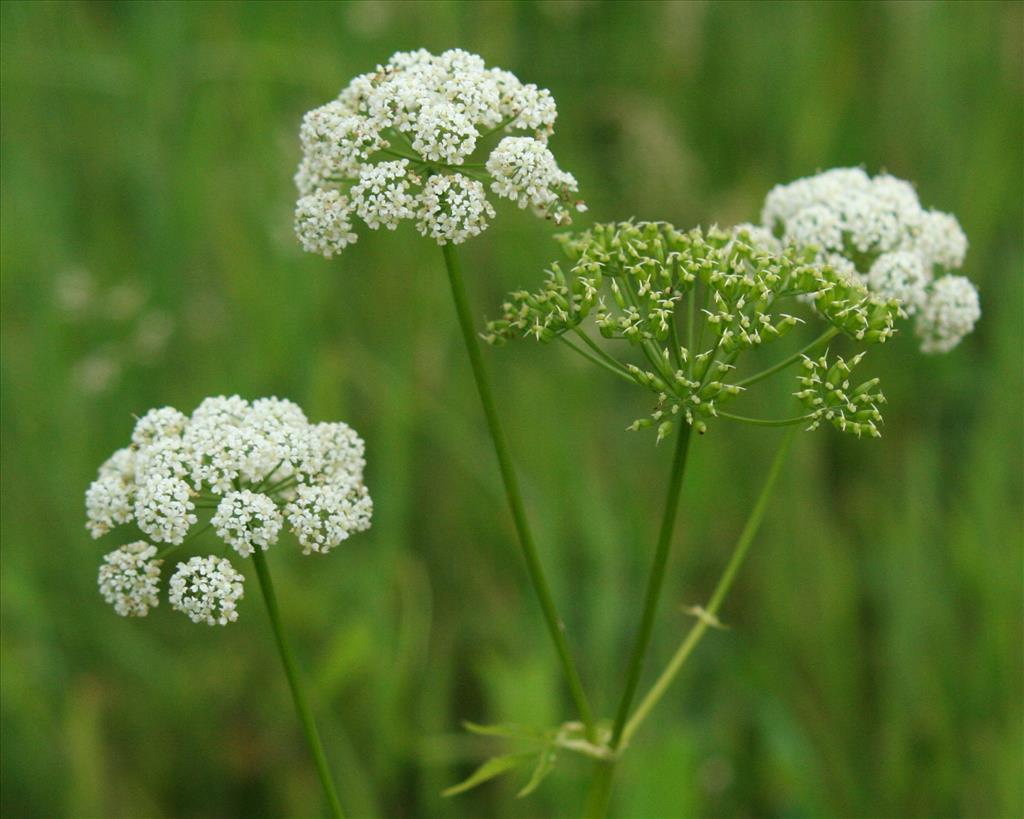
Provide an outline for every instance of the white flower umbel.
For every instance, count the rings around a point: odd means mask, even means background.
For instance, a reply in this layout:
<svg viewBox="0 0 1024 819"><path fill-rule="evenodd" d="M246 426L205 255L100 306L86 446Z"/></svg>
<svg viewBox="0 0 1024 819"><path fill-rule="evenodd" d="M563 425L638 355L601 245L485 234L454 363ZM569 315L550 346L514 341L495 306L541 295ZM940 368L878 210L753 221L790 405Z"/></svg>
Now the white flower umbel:
<svg viewBox="0 0 1024 819"><path fill-rule="evenodd" d="M193 622L211 625L224 625L237 620L237 602L242 598L244 591L244 576L235 570L229 560L211 556L201 557L197 556L179 564L169 582L169 602L173 608L186 614Z"/></svg>
<svg viewBox="0 0 1024 819"><path fill-rule="evenodd" d="M349 200L338 191L320 189L299 199L295 210L295 230L304 250L330 258L358 239L352 228Z"/></svg>
<svg viewBox="0 0 1024 819"><path fill-rule="evenodd" d="M912 315L923 305L927 295L927 287L932 278L924 265L920 254L906 251L896 251L880 255L872 265L867 275L866 283L869 289L885 298L893 298L899 301L907 314Z"/></svg>
<svg viewBox="0 0 1024 819"><path fill-rule="evenodd" d="M357 218L370 229L395 229L402 221L414 221L421 234L441 244L461 243L485 230L495 213L486 196L487 188L561 225L570 222L570 208L585 209L582 203L574 200L578 185L572 175L561 171L547 145L558 112L549 92L521 82L508 71L487 67L481 57L454 48L436 56L424 50L395 53L385 65L352 80L336 99L306 114L299 132L303 155L295 179L300 196L295 213L295 231L304 249L329 258L357 240L352 221Z"/></svg>
<svg viewBox="0 0 1024 819"><path fill-rule="evenodd" d="M918 315L917 330L923 352L949 352L972 328L981 310L972 311L971 305L977 306L977 294L969 280L955 276L956 284L945 284L948 272L962 266L967 250L967 239L954 215L922 208L912 184L886 174L871 177L859 168L838 168L771 189L762 212L762 224L783 242L815 250L819 262L830 264L852 281L859 280L880 297L897 299L907 316Z"/></svg>
<svg viewBox="0 0 1024 819"><path fill-rule="evenodd" d="M521 209L530 206L537 215L551 219L557 224L571 223L571 217L564 204L578 189L577 182L571 174L561 171L553 155L546 145L535 139L524 137L504 137L487 160L486 168L493 178L490 189L499 196L515 201Z"/></svg>
<svg viewBox="0 0 1024 819"><path fill-rule="evenodd" d="M960 276L946 276L936 281L929 292L916 321L915 332L921 339L921 349L927 353L944 353L956 347L964 336L970 333L981 315L981 309L977 291L969 280Z"/></svg>
<svg viewBox="0 0 1024 819"><path fill-rule="evenodd" d="M277 541L283 520L280 510L271 498L266 495L247 490L231 492L222 499L212 519L216 534L237 551L240 556L249 557L257 547L265 550Z"/></svg>
<svg viewBox="0 0 1024 819"><path fill-rule="evenodd" d="M296 536L306 554L328 552L352 534L369 528L372 512L372 501L363 486L357 485L348 486L336 484L318 486L299 486L296 499L285 507L285 512Z"/></svg>
<svg viewBox="0 0 1024 819"><path fill-rule="evenodd" d="M410 193L410 183L419 182L419 178L408 173L409 160L404 159L365 166L359 175L359 182L351 188L350 195L353 212L373 230L382 226L392 230L396 229L400 221L413 218L414 214L415 199Z"/></svg>
<svg viewBox="0 0 1024 819"><path fill-rule="evenodd" d="M125 545L107 554L99 570L98 583L101 595L122 616L145 616L150 608L158 606L158 599L161 560L155 558L157 551L155 547L144 541L136 541Z"/></svg>
<svg viewBox="0 0 1024 819"><path fill-rule="evenodd" d="M178 478L167 476L155 476L139 487L136 496L134 513L139 529L156 541L171 544L180 544L184 539L191 525L197 522L197 517L194 513L195 505L192 500L193 491L187 482Z"/></svg>
<svg viewBox="0 0 1024 819"><path fill-rule="evenodd" d="M460 173L430 176L419 200L417 215L417 228L422 235L435 240L440 246L448 243L459 244L471 237L478 235L486 229L489 219L494 217L495 211L487 200L483 184Z"/></svg>
<svg viewBox="0 0 1024 819"><path fill-rule="evenodd" d="M304 553L328 551L352 533L369 528L373 504L363 482L366 446L356 431L342 422L310 423L302 409L288 399L263 398L250 402L238 396L205 398L190 417L169 406L149 411L136 422L131 445L114 453L102 466L86 493L86 527L96 539L132 521L155 544L164 544L160 558L212 528L215 534L244 558L277 544L287 513ZM150 560L158 547L139 558L134 546L107 556L120 567L129 559ZM116 593L111 569L105 569L101 575L103 596Z"/></svg>

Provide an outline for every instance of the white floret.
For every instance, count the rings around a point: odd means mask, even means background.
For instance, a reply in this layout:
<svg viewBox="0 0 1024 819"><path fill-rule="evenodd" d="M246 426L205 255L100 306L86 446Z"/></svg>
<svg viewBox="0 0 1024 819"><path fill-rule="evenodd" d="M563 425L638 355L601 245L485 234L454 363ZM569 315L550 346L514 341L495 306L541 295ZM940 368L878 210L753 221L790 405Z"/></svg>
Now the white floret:
<svg viewBox="0 0 1024 819"><path fill-rule="evenodd" d="M459 244L484 231L496 212L488 201L482 183L461 174L437 174L429 178L419 198L417 213L417 228L422 235L435 240L439 244Z"/></svg>
<svg viewBox="0 0 1024 819"><path fill-rule="evenodd" d="M372 515L372 501L364 486L360 484L349 485L328 484L324 485L303 485L298 487L296 499L286 506L285 514L305 554L315 553L327 553L352 534L369 528Z"/></svg>
<svg viewBox="0 0 1024 819"><path fill-rule="evenodd" d="M937 265L949 269L957 269L963 265L968 246L968 241L955 215L932 210L925 213L922 218L916 243L919 252L926 264Z"/></svg>
<svg viewBox="0 0 1024 819"><path fill-rule="evenodd" d="M107 473L99 476L89 487L86 492L86 527L94 539L102 536L117 526L130 522L133 517L135 489L134 483L127 482L117 474Z"/></svg>
<svg viewBox="0 0 1024 819"><path fill-rule="evenodd" d="M362 481L365 464L365 443L355 430L343 422L323 422L309 427L306 434L305 448L302 459L297 466L297 470L307 481L315 483L356 483Z"/></svg>
<svg viewBox="0 0 1024 819"><path fill-rule="evenodd" d="M944 276L934 282L917 318L915 330L921 341L921 350L926 353L945 353L956 347L964 337L972 331L981 314L980 302L978 292L968 278L960 276Z"/></svg>
<svg viewBox="0 0 1024 819"><path fill-rule="evenodd" d="M169 582L169 602L173 608L186 614L192 622L210 625L224 625L237 620L237 603L244 595L244 576L237 572L227 559L220 559L214 556L200 557L196 556L185 562L179 563Z"/></svg>
<svg viewBox="0 0 1024 819"><path fill-rule="evenodd" d="M138 489L135 499L134 512L138 528L158 543L179 544L184 540L190 527L198 520L194 513L195 505L192 501L193 490L184 480L173 477L158 476L150 479Z"/></svg>
<svg viewBox="0 0 1024 819"><path fill-rule="evenodd" d="M367 166L360 174L358 183L350 190L351 209L372 230L382 226L392 230L396 229L400 221L413 218L415 201L410 189L410 180L407 172L409 161L404 159Z"/></svg>
<svg viewBox="0 0 1024 819"><path fill-rule="evenodd" d="M295 230L304 250L330 258L357 240L357 235L353 232L350 217L350 208L348 199L337 190L320 189L299 199L295 211Z"/></svg>
<svg viewBox="0 0 1024 819"><path fill-rule="evenodd" d="M284 520L275 502L266 495L246 490L228 493L221 501L211 521L218 536L238 552L241 557L248 557L258 548L265 550L276 543Z"/></svg>
<svg viewBox="0 0 1024 819"><path fill-rule="evenodd" d="M113 606L117 614L124 616L145 616L149 609L158 606L160 570L163 561L155 558L158 549L144 541L137 541L123 546L104 556L104 561L99 570L98 579L99 590L105 601Z"/></svg>
<svg viewBox="0 0 1024 819"><path fill-rule="evenodd" d="M137 447L143 447L151 444L160 439L180 436L188 422L188 417L173 407L165 407L150 410L137 421L132 434L132 443Z"/></svg>
<svg viewBox="0 0 1024 819"><path fill-rule="evenodd" d="M897 299L906 313L912 316L923 304L926 297L926 289L931 279L929 271L922 262L919 254L906 251L896 251L879 256L868 273L866 283L870 290L885 299Z"/></svg>
<svg viewBox="0 0 1024 819"><path fill-rule="evenodd" d="M573 176L560 170L554 156L544 143L530 137L505 137L492 152L485 166L492 177L491 190L499 196L515 201L520 208L531 207L539 216L552 218L557 224L565 224L572 221L565 204L579 188Z"/></svg>

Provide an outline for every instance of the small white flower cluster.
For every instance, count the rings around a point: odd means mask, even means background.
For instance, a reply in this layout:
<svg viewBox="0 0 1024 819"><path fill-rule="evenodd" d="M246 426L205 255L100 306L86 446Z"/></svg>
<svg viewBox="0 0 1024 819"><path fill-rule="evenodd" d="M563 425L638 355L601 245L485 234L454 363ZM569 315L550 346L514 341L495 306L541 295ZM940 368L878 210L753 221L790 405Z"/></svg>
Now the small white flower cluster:
<svg viewBox="0 0 1024 819"><path fill-rule="evenodd" d="M573 175L561 171L547 145L558 112L549 91L521 82L509 72L487 67L481 57L455 48L436 56L424 50L397 53L375 71L354 78L335 100L305 114L300 132L303 155L295 180L300 195L295 212L295 231L304 249L329 258L357 240L351 217L356 216L371 229L395 229L401 221L415 221L420 233L442 244L463 242L485 230L495 211L487 200L485 182L495 193L562 225L571 222L570 207L586 209L572 198L579 188ZM483 142L497 133L516 133L501 140L488 157ZM481 161L469 162L477 154Z"/></svg>
<svg viewBox="0 0 1024 819"><path fill-rule="evenodd" d="M530 206L536 215L543 217L562 212L562 205L577 188L577 182L571 174L560 170L554 156L545 144L533 138L512 136L503 138L487 160L486 168L493 178L491 190L499 196L516 202L521 209ZM577 210L585 210L585 205L577 203ZM564 219L556 217L555 222L564 223Z"/></svg>
<svg viewBox="0 0 1024 819"><path fill-rule="evenodd" d="M305 553L326 553L353 533L369 529L373 504L363 482L365 445L359 435L344 423L310 423L300 407L285 399L265 398L250 402L236 396L206 398L189 417L170 407L152 410L137 421L129 445L106 460L86 494L87 528L95 539L121 525L133 522L152 542L170 545L164 552L184 543L205 510L218 537L245 558L276 543L286 519ZM210 557L179 564L171 589L171 604L197 621L224 623L235 620L234 604L241 595L241 576L230 571L230 563ZM156 604L160 564L156 547L139 540L108 554L98 576L101 592L120 614L141 616ZM206 529L195 529L193 537Z"/></svg>
<svg viewBox="0 0 1024 819"><path fill-rule="evenodd" d="M281 512L273 499L264 494L245 490L228 493L220 502L212 520L217 535L244 557L252 555L256 547L266 551L272 543L276 543L283 521Z"/></svg>
<svg viewBox="0 0 1024 819"><path fill-rule="evenodd" d="M244 589L244 576L234 569L229 560L212 556L201 557L196 556L178 565L169 582L169 600L173 608L186 614L192 622L210 625L224 625L237 620L237 602L242 598Z"/></svg>
<svg viewBox="0 0 1024 819"><path fill-rule="evenodd" d="M98 583L102 597L122 616L145 616L149 609L158 605L160 570L163 560L155 559L157 549L143 540L125 545L106 555L99 571Z"/></svg>
<svg viewBox="0 0 1024 819"><path fill-rule="evenodd" d="M857 280L882 299L897 299L907 316L916 316L915 327L923 352L947 352L955 347L972 330L981 313L976 289L967 278L944 274L962 266L967 249L967 239L954 215L922 208L912 184L886 174L870 177L860 168L838 168L773 188L766 198L762 214L763 227L770 231L774 240L816 249L820 262L827 262L851 279Z"/></svg>

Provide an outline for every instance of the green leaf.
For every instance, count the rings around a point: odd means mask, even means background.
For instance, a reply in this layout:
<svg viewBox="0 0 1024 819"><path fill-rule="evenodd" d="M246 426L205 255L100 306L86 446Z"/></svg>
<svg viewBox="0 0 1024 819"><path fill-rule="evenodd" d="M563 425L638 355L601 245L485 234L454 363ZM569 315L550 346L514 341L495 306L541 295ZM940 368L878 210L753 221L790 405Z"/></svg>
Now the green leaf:
<svg viewBox="0 0 1024 819"><path fill-rule="evenodd" d="M552 732L548 730L514 723L506 723L490 725L482 725L467 721L463 721L463 727L468 731L475 734L486 736L493 736L512 739L530 740L536 742L546 742Z"/></svg>
<svg viewBox="0 0 1024 819"><path fill-rule="evenodd" d="M442 797L449 797L464 792L473 788L508 771L525 764L530 761L536 756L535 752L520 753L504 755L492 758L483 763L474 773L462 782L447 789L442 792Z"/></svg>
<svg viewBox="0 0 1024 819"><path fill-rule="evenodd" d="M517 798L522 798L532 793L542 782L553 769L557 759L557 753L552 746L546 746L538 756L538 760L530 779L526 785L517 793Z"/></svg>

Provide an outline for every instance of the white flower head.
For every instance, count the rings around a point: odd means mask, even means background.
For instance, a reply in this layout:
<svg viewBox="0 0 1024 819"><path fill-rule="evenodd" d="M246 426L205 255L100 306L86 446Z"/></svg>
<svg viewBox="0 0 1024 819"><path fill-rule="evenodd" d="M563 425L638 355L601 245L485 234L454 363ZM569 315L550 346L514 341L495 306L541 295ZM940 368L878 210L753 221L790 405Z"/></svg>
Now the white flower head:
<svg viewBox="0 0 1024 819"><path fill-rule="evenodd" d="M193 557L186 562L179 563L169 582L169 602L173 608L186 614L193 622L211 625L224 625L237 620L237 603L244 595L244 576L235 570L230 561L212 556Z"/></svg>
<svg viewBox="0 0 1024 819"><path fill-rule="evenodd" d="M372 515L372 501L363 484L343 484L307 485L300 486L297 491L297 498L286 506L285 512L295 534L305 553L327 553L352 534L369 528Z"/></svg>
<svg viewBox="0 0 1024 819"><path fill-rule="evenodd" d="M358 433L344 422L310 423L302 409L289 400L272 397L248 401L236 395L206 398L189 417L169 407L149 411L136 423L131 445L115 452L102 466L86 493L86 527L96 539L118 526L134 521L153 543L181 547L209 529L243 558L277 543L287 515L305 553L328 551L351 534L369 528L373 505L363 481L365 445ZM143 614L155 601L161 561L154 559L157 547L140 540L109 554L100 573L100 591L122 613ZM240 581L230 573L230 562L196 558L181 565L172 586L172 603L204 622L234 620L232 590ZM222 611L201 593L212 581L214 568L231 582L217 586L229 605Z"/></svg>
<svg viewBox="0 0 1024 819"><path fill-rule="evenodd" d="M474 236L478 235L486 229L488 222L496 213L488 201L482 183L461 174L439 174L430 177L419 200L417 228L422 235L433 239L442 245L449 243L459 244Z"/></svg>
<svg viewBox="0 0 1024 819"><path fill-rule="evenodd" d="M918 315L917 328L925 353L951 350L972 327L980 314L973 288L961 283L942 284L944 279L936 277L963 265L968 241L954 215L923 208L911 183L884 173L871 178L860 168L838 168L773 188L766 198L761 218L765 227L788 243L817 249L819 262L831 264L851 281L859 280L878 297L898 300L906 315Z"/></svg>
<svg viewBox="0 0 1024 819"><path fill-rule="evenodd" d="M486 168L493 178L490 189L499 196L515 201L521 209L530 206L537 215L551 219L557 224L566 224L572 221L565 203L579 190L576 179L570 174L560 170L553 154L542 141L529 137L504 137L487 160Z"/></svg>
<svg viewBox="0 0 1024 819"><path fill-rule="evenodd" d="M927 353L945 353L956 347L964 337L972 331L981 314L978 292L968 278L960 276L944 276L935 281L931 287L916 321L915 332L921 339L921 350Z"/></svg>
<svg viewBox="0 0 1024 819"><path fill-rule="evenodd" d="M159 475L150 479L137 490L134 512L137 524L143 532L158 542L173 544L180 544L184 539L191 525L196 523L195 506L192 500L193 490L185 480L176 477Z"/></svg>
<svg viewBox="0 0 1024 819"><path fill-rule="evenodd" d="M132 444L136 447L144 447L161 438L180 436L188 421L188 417L173 407L164 407L150 410L138 420L132 434Z"/></svg>
<svg viewBox="0 0 1024 819"><path fill-rule="evenodd" d="M350 191L351 206L354 213L373 230L382 226L392 230L396 229L400 221L413 218L414 214L415 199L410 193L410 183L418 179L409 175L408 170L409 161L404 159L365 166L359 175L359 180Z"/></svg>
<svg viewBox="0 0 1024 819"><path fill-rule="evenodd" d="M923 216L917 241L919 252L927 264L933 264L949 269L957 269L962 266L968 247L968 241L955 215L932 210L927 212Z"/></svg>
<svg viewBox="0 0 1024 819"><path fill-rule="evenodd" d="M305 251L321 254L326 258L330 258L357 240L357 235L352 231L350 201L338 191L331 189L318 189L309 194L302 196L298 201L295 213L295 231Z"/></svg>
<svg viewBox="0 0 1024 819"><path fill-rule="evenodd" d="M442 244L458 243L485 230L494 212L486 197L487 184L496 193L561 224L570 222L569 206L578 187L572 175L561 171L546 144L558 113L550 92L519 81L512 73L496 68L488 69L481 57L455 48L437 55L421 50L395 53L385 65L353 79L336 99L306 114L299 133L303 154L295 179L300 196L295 213L295 231L304 249L329 258L357 240L352 219L358 219L371 229L395 229L402 221L415 221L420 233ZM494 136L511 134L494 147ZM575 202L576 210L586 210L582 202Z"/></svg>
<svg viewBox="0 0 1024 819"><path fill-rule="evenodd" d="M880 255L872 265L866 279L866 284L871 291L886 299L894 298L899 301L908 315L913 315L924 303L926 296L926 289L931 279L930 271L925 267L919 254L906 251L897 251Z"/></svg>
<svg viewBox="0 0 1024 819"><path fill-rule="evenodd" d="M133 517L134 498L136 489L136 453L133 448L127 447L117 451L100 466L97 478L86 491L86 526L93 538L99 538L117 526L131 521Z"/></svg>
<svg viewBox="0 0 1024 819"><path fill-rule="evenodd" d="M156 548L144 541L137 541L123 546L106 555L98 573L98 583L101 595L122 616L145 616L150 608L158 606L158 599L161 560L155 559Z"/></svg>
<svg viewBox="0 0 1024 819"><path fill-rule="evenodd" d="M243 557L251 556L257 547L264 550L276 542L283 523L281 511L272 499L266 495L248 490L243 490L226 494L219 504L212 520L217 535Z"/></svg>

